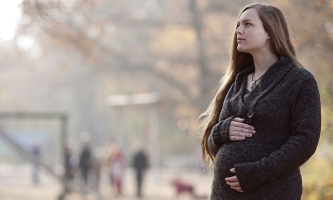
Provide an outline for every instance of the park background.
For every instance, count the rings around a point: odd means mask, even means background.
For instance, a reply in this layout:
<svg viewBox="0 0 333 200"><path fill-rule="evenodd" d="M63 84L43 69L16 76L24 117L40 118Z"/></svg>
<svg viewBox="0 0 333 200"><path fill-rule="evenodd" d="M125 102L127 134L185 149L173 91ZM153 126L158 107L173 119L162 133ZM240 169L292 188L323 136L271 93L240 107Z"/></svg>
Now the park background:
<svg viewBox="0 0 333 200"><path fill-rule="evenodd" d="M35 118L30 116L47 113L66 117L66 138L72 141L75 155L80 153L80 135L85 132L91 135L91 146L105 152L112 141L116 141L121 145L128 168L125 183L126 196L116 198L134 198L132 171L130 167L131 159L134 152L133 145L140 138L144 143L151 162L145 189L146 199L175 199L175 192L171 185L171 181L176 178L181 178L194 185L199 194L209 195L212 173L203 166L200 160L200 145L198 131L198 118L215 94L220 79L228 66L231 50L231 42L240 9L253 1L242 0L70 0L17 0L13 1L1 1L0 32L0 117L1 132L10 137L28 151L35 141L41 142L43 162L58 174L62 174L62 125L57 118ZM333 163L332 146L333 118L331 113L333 109L333 0L267 0L266 2L279 7L284 13L290 28L298 59L316 78L320 92L322 108L322 128L320 141L316 153L302 168L304 190L303 199L333 199ZM43 176L39 188L31 184L31 161L1 136L0 141L0 199L56 199L62 187L47 171L40 170ZM132 97L133 94L152 95L157 100L150 104L130 105L111 105L110 100ZM107 180L107 166L105 166L101 189L102 199L112 199L113 195ZM96 198L88 195L85 196L73 194L72 199ZM31 117L14 117L18 113L27 114ZM179 198L191 199L185 195Z"/></svg>

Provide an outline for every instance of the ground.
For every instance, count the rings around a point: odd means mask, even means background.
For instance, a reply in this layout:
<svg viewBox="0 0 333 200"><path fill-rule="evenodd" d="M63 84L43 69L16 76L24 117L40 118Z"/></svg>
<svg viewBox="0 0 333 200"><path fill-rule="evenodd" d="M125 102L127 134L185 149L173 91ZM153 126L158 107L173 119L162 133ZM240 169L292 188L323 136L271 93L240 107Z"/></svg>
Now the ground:
<svg viewBox="0 0 333 200"><path fill-rule="evenodd" d="M31 166L27 165L8 165L0 164L0 200L56 200L62 190L61 186L57 180L53 178L43 171L40 172L40 183L37 185L32 184ZM170 183L177 177L193 185L197 194L202 197L206 197L201 199L208 199L212 180L212 173L205 173L199 170L177 169L164 169L156 170L150 169L146 175L146 179L143 190L144 194L144 199L149 200L177 200L196 199L188 194L183 194L177 198L175 190ZM66 196L65 200L106 200L110 199L127 200L137 199L135 196L135 185L134 174L131 169L126 169L124 181L124 190L123 195L119 196L111 188L108 177L107 169L103 169L101 174L100 189L100 196L93 192L89 192L88 194L84 194L77 192L73 192Z"/></svg>

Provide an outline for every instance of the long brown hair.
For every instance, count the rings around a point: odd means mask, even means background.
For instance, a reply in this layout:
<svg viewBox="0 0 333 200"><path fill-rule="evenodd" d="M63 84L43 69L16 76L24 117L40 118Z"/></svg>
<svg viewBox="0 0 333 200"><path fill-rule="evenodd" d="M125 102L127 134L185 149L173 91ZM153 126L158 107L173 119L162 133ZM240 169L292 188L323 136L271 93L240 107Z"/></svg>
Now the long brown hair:
<svg viewBox="0 0 333 200"><path fill-rule="evenodd" d="M213 126L218 122L218 118L222 108L224 100L228 91L235 80L237 74L247 67L253 64L253 59L251 55L247 53L242 53L237 50L237 36L235 31L232 46L232 52L231 61L226 73L221 79L218 90L215 96L204 113L200 117L201 121L200 128L202 133L201 136L202 160L207 165L215 162L215 156L210 151L208 147L208 139ZM253 3L244 7L239 14L239 17L245 11L251 8L255 8L258 12L259 17L263 24L263 27L270 37L270 48L274 55L287 57L298 67L303 67L297 60L294 48L290 40L289 31L284 15L277 7L270 5L258 3Z"/></svg>

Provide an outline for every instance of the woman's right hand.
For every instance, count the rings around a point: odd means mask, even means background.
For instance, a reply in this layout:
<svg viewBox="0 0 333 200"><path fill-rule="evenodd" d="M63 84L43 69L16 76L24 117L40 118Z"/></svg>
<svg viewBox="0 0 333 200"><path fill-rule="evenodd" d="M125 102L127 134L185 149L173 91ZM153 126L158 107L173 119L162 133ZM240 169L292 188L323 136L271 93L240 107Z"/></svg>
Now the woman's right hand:
<svg viewBox="0 0 333 200"><path fill-rule="evenodd" d="M253 126L243 123L244 121L244 119L237 117L231 121L229 129L229 136L231 141L236 141L245 140L246 137L252 137L253 134L255 134L255 131Z"/></svg>

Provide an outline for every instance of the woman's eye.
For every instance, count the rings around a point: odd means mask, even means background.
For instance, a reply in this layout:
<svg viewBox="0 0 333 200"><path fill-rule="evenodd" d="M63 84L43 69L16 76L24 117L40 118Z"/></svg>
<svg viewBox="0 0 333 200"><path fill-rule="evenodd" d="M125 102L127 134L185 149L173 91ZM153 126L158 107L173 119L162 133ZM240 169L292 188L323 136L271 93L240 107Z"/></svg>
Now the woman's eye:
<svg viewBox="0 0 333 200"><path fill-rule="evenodd" d="M246 23L246 26L252 25L250 23Z"/></svg>

